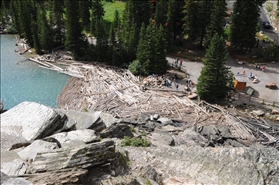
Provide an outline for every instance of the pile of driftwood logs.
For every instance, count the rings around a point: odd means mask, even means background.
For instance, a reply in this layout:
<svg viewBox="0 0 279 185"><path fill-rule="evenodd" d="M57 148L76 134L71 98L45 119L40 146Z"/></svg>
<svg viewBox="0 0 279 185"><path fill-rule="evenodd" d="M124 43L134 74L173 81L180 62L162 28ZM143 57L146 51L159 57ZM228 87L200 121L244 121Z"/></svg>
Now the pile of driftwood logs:
<svg viewBox="0 0 279 185"><path fill-rule="evenodd" d="M177 92L166 91L148 90L143 91L141 87L148 84L156 86L159 80L152 76L142 79L131 74L128 70L97 63L86 64L74 61L64 60L58 64L66 66L63 69L45 61L41 61L37 58L33 60L48 68L74 76L64 88L56 100L59 108L70 110L88 110L108 112L120 118L129 118L136 119L142 116L150 116L155 114L185 123L186 126L201 125L229 125L231 133L239 140L248 145L251 143L258 142L267 145L279 146L279 129L269 125L264 119L257 119L251 115L247 117L242 117L238 114L234 114L221 107L201 101L198 105L182 94L177 95ZM172 76L166 76L165 79L172 79Z"/></svg>
<svg viewBox="0 0 279 185"><path fill-rule="evenodd" d="M16 44L17 48L16 52L21 55L28 51L30 48L28 44L26 43L25 39L23 39L18 36L16 37L17 41Z"/></svg>

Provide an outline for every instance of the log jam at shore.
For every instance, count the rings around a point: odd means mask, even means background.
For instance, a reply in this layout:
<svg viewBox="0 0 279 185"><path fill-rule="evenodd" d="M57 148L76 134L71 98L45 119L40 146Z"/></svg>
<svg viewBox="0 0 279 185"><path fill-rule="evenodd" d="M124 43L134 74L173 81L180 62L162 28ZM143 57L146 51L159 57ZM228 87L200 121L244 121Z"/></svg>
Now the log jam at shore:
<svg viewBox="0 0 279 185"><path fill-rule="evenodd" d="M108 66L102 63L92 62L88 64L71 60L67 60L63 57L58 60L52 59L50 55L45 56L37 56L31 59L33 61L48 69L54 70L63 73L73 76L68 83L57 97L57 104L59 108L68 110L91 111L98 111L107 112L119 118L128 118L137 119L140 117L150 117L156 114L161 115L159 116L186 123L185 126L202 125L212 125L212 123L219 125L228 125L235 138L242 141L242 143L251 143L259 141L267 145L275 144L276 137L279 133L279 129L276 129L267 124L264 120L258 120L253 117L247 118L243 118L237 115L232 114L220 106L212 105L202 101L198 104L189 99L185 94L177 92L154 89L142 88L144 85L140 79L132 74L129 70L116 67Z"/></svg>

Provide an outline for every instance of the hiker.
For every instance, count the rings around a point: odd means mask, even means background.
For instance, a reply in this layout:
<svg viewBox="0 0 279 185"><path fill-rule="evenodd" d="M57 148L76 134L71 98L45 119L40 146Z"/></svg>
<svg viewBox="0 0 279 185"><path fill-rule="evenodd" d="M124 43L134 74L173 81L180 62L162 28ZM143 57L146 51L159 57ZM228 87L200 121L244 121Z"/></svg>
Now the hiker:
<svg viewBox="0 0 279 185"><path fill-rule="evenodd" d="M253 77L252 72L250 72L250 77Z"/></svg>
<svg viewBox="0 0 279 185"><path fill-rule="evenodd" d="M177 57L176 59L177 65L179 61L179 57Z"/></svg>
<svg viewBox="0 0 279 185"><path fill-rule="evenodd" d="M179 85L177 83L176 85L176 89L178 92L178 89Z"/></svg>
<svg viewBox="0 0 279 185"><path fill-rule="evenodd" d="M180 60L180 68L182 65L182 60Z"/></svg>
<svg viewBox="0 0 279 185"><path fill-rule="evenodd" d="M168 80L165 80L165 84L167 88L169 85L169 84Z"/></svg>
<svg viewBox="0 0 279 185"><path fill-rule="evenodd" d="M264 72L265 68L264 64L262 67L262 71Z"/></svg>
<svg viewBox="0 0 279 185"><path fill-rule="evenodd" d="M245 70L243 70L242 74L245 74Z"/></svg>
<svg viewBox="0 0 279 185"><path fill-rule="evenodd" d="M176 83L178 78L177 74L174 74L175 81Z"/></svg>

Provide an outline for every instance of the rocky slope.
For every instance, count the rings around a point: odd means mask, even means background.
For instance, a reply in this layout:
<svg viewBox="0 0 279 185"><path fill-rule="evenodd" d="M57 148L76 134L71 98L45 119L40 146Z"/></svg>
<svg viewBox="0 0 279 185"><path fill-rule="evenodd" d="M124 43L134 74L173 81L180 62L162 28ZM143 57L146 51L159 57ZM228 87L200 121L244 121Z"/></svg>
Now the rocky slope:
<svg viewBox="0 0 279 185"><path fill-rule="evenodd" d="M278 137L279 129L275 126L268 126L275 134L268 135L269 141L276 140L268 144L260 144L256 141L248 142L238 136L231 127L218 120L221 116L214 123L212 119L192 122L183 122L171 119L155 114L148 117L141 117L137 119L117 118L108 113L100 112L84 112L54 109L32 102L24 102L1 114L1 184L30 184L72 184L87 185L101 184L105 185L128 184L164 184L168 185L181 184L279 184L279 164ZM121 141L124 136L148 139L151 143L150 147L121 146ZM207 113L211 116L216 116L216 112ZM256 124L255 120L250 120L252 124Z"/></svg>

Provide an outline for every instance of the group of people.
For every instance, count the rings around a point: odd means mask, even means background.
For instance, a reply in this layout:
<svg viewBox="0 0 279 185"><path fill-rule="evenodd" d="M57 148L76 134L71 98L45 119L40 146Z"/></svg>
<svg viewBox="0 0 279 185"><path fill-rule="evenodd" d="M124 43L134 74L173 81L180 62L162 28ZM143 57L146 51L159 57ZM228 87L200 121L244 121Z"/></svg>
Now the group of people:
<svg viewBox="0 0 279 185"><path fill-rule="evenodd" d="M257 75L253 75L251 71L249 77L251 79L253 83L259 83L259 79L258 79Z"/></svg>
<svg viewBox="0 0 279 185"><path fill-rule="evenodd" d="M178 59L180 58L178 56L174 62L174 67L176 67L177 69L178 65L179 64L180 69L182 65L182 60Z"/></svg>
<svg viewBox="0 0 279 185"><path fill-rule="evenodd" d="M257 69L261 69L264 73L266 67L265 66L265 65L260 66L257 62L255 65L256 70Z"/></svg>

